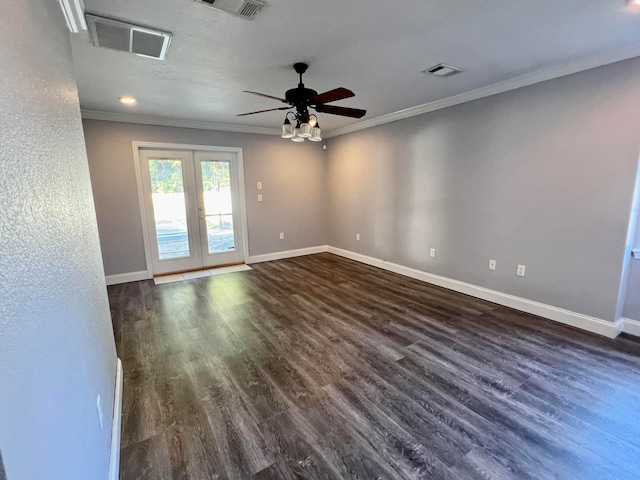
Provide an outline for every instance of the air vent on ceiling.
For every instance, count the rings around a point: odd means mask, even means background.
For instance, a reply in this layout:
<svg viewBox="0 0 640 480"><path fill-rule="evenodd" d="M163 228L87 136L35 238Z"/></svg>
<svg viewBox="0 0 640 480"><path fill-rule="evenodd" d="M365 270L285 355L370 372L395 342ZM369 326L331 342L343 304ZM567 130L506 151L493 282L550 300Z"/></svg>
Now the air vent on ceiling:
<svg viewBox="0 0 640 480"><path fill-rule="evenodd" d="M86 18L94 46L113 49L127 52L146 57L164 60L172 38L172 34L111 19L88 14Z"/></svg>
<svg viewBox="0 0 640 480"><path fill-rule="evenodd" d="M438 64L422 72L424 73L440 77L449 77L463 72L463 70L458 68L443 64Z"/></svg>
<svg viewBox="0 0 640 480"><path fill-rule="evenodd" d="M260 12L265 5L263 2L256 0L195 0L198 2L240 17L251 20Z"/></svg>

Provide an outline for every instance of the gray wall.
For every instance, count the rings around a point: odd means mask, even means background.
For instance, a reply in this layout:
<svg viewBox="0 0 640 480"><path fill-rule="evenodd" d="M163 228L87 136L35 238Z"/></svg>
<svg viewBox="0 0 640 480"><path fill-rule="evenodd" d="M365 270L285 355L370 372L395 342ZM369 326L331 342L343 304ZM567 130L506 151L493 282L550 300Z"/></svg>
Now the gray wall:
<svg viewBox="0 0 640 480"><path fill-rule="evenodd" d="M632 260L630 264L629 274L627 287L626 300L624 307L623 316L626 318L640 321L640 260Z"/></svg>
<svg viewBox="0 0 640 480"><path fill-rule="evenodd" d="M329 245L611 321L615 318L640 146L640 59L627 61L331 139L328 148ZM516 265L527 265L526 278L515 277ZM488 270L488 259L496 259L499 267L494 273ZM437 258L429 258L429 247L437 247ZM355 233L361 233L361 242L355 242Z"/></svg>
<svg viewBox="0 0 640 480"><path fill-rule="evenodd" d="M628 276L627 278L625 302L622 316L625 318L640 321L640 260L636 260L629 256ZM640 222L637 222L636 228L634 233L631 248L640 248Z"/></svg>
<svg viewBox="0 0 640 480"><path fill-rule="evenodd" d="M312 143L298 144L274 136L243 134L202 130L85 120L84 127L106 275L145 270L144 245L133 159L132 140L214 146L243 147L250 256L326 244L327 217L326 212L326 162L321 145ZM263 202L257 202L256 181L263 181ZM285 232L285 240L279 240L279 232Z"/></svg>
<svg viewBox="0 0 640 480"><path fill-rule="evenodd" d="M0 374L0 444L7 478L14 480L107 479L116 361L116 355L102 265L76 87L72 74L69 38L58 3L50 0L0 1L0 67L3 99L0 103ZM96 398L99 393L103 402L105 429L100 431L96 409Z"/></svg>

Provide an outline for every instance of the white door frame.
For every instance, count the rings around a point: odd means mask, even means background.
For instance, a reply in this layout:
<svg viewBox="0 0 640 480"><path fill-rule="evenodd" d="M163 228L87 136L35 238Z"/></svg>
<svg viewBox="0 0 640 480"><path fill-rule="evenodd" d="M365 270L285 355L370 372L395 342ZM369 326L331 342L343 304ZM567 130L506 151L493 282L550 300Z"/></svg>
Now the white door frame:
<svg viewBox="0 0 640 480"><path fill-rule="evenodd" d="M146 225L148 225L148 219L145 204L139 153L139 149L172 150L213 151L235 153L238 167L239 205L240 226L242 233L242 243L240 246L245 263L249 254L245 188L243 158L243 150L239 147L224 147L205 145L185 144L154 142L132 141L134 167L135 171L138 194L138 200L141 218L141 225L143 236L145 255L147 278L153 278L152 263L152 254L151 243Z"/></svg>

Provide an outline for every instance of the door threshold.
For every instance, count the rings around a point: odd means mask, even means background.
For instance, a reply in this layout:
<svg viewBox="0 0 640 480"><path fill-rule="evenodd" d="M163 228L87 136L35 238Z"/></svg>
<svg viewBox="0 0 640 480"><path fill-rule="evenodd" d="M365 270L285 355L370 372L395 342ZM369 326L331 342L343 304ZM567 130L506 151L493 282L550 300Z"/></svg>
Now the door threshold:
<svg viewBox="0 0 640 480"><path fill-rule="evenodd" d="M219 268L224 268L228 267L235 266L245 265L245 262L238 262L236 263L232 263L200 268L194 269L178 270L173 272L165 273L154 275L154 278L159 278L167 276L192 273L195 272L199 272L218 269Z"/></svg>
<svg viewBox="0 0 640 480"><path fill-rule="evenodd" d="M236 264L213 267L207 269L193 270L179 273L175 273L158 276L153 278L155 284L157 285L195 279L204 278L211 276L215 276L229 273L233 273L251 270L253 269L244 263Z"/></svg>

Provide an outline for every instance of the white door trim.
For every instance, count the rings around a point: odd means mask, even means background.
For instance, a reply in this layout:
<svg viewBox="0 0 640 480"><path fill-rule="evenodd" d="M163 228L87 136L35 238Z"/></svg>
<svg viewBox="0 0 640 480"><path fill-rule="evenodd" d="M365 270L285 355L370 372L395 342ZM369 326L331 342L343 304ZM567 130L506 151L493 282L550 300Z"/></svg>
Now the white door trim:
<svg viewBox="0 0 640 480"><path fill-rule="evenodd" d="M150 241L149 245L152 258L151 265L154 275L160 275L198 269L201 265L200 222L197 211L198 202L196 192L196 180L194 174L194 152L190 150L164 149L144 149L139 151L143 190L145 198L145 204L148 223L146 227ZM160 254L155 221L155 207L152 198L152 186L149 168L146 166L151 159L179 160L183 189L184 211L188 242L188 254L175 258L160 258Z"/></svg>
<svg viewBox="0 0 640 480"><path fill-rule="evenodd" d="M135 171L141 222L140 226L142 229L144 246L147 278L153 278L151 248L151 244L148 232L146 226L148 222L144 199L144 192L142 184L139 149L150 149L185 150L200 151L211 151L230 152L235 153L238 167L239 199L240 221L242 232L242 249L243 257L246 263L249 256L247 218L243 155L243 149L239 147L225 147L206 145L185 144L138 141L132 141L134 168Z"/></svg>

